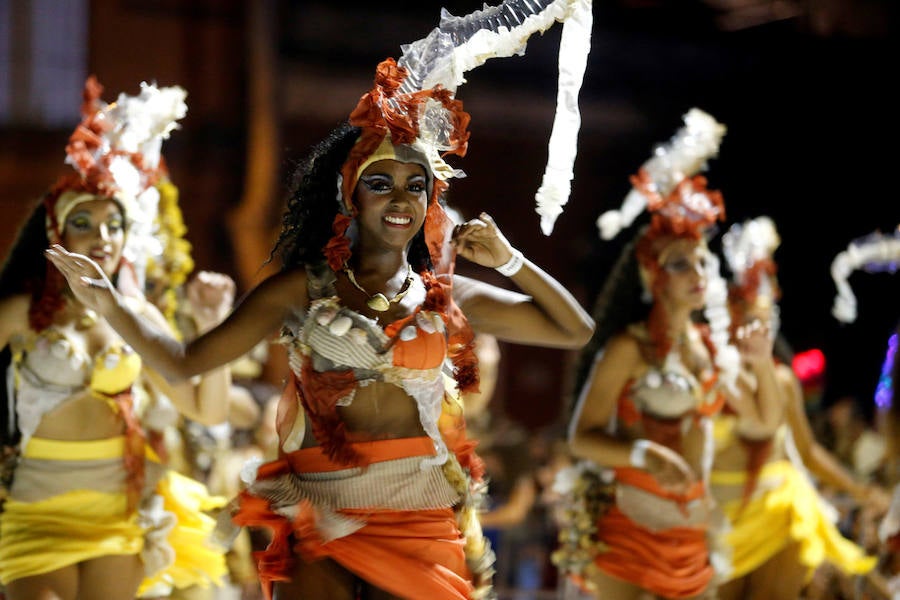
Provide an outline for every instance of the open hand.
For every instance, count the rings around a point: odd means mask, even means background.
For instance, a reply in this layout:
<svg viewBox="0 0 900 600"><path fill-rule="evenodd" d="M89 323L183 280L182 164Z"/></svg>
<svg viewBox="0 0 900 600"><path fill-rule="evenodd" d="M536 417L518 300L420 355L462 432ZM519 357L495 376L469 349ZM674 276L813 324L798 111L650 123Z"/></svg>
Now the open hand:
<svg viewBox="0 0 900 600"><path fill-rule="evenodd" d="M116 293L112 284L98 264L87 256L69 252L60 245L55 244L45 251L45 255L66 279L70 288L78 301L88 308L102 314L107 314L116 301Z"/></svg>

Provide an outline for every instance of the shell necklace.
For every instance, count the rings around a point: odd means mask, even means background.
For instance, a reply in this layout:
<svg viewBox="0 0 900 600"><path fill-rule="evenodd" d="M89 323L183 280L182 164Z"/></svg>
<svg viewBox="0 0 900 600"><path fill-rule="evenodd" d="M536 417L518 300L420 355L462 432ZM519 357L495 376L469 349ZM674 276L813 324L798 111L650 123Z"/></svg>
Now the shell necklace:
<svg viewBox="0 0 900 600"><path fill-rule="evenodd" d="M403 284L395 295L389 299L383 294L379 292L373 295L369 294L357 281L353 270L345 264L343 270L351 283L368 297L366 303L369 308L377 312L384 312L388 310L391 304L399 302L408 292L413 281L413 275L411 265L407 264L407 275Z"/></svg>

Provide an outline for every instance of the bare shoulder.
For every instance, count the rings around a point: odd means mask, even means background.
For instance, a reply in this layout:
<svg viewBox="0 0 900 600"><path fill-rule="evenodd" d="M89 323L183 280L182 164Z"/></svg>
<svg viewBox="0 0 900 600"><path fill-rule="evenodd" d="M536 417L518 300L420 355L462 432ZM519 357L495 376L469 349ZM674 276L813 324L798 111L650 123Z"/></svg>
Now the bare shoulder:
<svg viewBox="0 0 900 600"><path fill-rule="evenodd" d="M605 347L604 352L604 356L614 356L624 360L636 361L641 359L642 355L641 348L642 342L632 331L623 331L610 338Z"/></svg>
<svg viewBox="0 0 900 600"><path fill-rule="evenodd" d="M17 294L4 297L0 301L0 329L5 336L10 336L25 331L28 327L29 319L30 295L26 294Z"/></svg>

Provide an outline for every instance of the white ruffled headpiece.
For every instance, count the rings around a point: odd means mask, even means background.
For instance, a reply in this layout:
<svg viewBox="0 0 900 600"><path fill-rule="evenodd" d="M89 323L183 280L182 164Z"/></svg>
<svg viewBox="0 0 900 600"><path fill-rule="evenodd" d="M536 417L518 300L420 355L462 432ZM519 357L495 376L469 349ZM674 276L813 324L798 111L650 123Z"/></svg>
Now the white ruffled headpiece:
<svg viewBox="0 0 900 600"><path fill-rule="evenodd" d="M900 224L890 235L876 232L850 242L846 250L839 253L832 261L831 272L837 291L832 310L833 317L848 324L856 320L857 314L857 300L847 280L854 270L861 269L869 273L880 272L896 272L900 266Z"/></svg>
<svg viewBox="0 0 900 600"><path fill-rule="evenodd" d="M641 170L648 175L657 193L663 197L669 195L679 183L707 168L707 161L717 155L726 127L704 111L693 107L683 116L684 124L666 144L661 144L654 148L653 156L641 166ZM619 209L605 212L596 220L602 238L607 240L612 239L623 229L627 228L646 208L648 199L642 191L632 188Z"/></svg>
<svg viewBox="0 0 900 600"><path fill-rule="evenodd" d="M154 184L159 176L162 143L178 126L178 121L187 114L186 91L178 86L158 88L155 84L141 83L141 91L136 97L121 93L113 104L108 104L99 98L103 88L92 75L85 84L85 104L82 122L70 138L66 161L81 175L82 181L93 182L96 194L114 197L122 203L128 223L128 233L123 254L134 267L138 283L142 288L145 282L146 257L162 254L160 242L155 235L155 220L158 212L159 194Z"/></svg>

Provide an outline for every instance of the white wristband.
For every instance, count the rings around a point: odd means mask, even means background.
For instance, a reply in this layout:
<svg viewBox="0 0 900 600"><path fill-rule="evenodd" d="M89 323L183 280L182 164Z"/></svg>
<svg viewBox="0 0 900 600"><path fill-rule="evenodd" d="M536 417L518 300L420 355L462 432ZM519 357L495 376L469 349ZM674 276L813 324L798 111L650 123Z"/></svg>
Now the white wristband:
<svg viewBox="0 0 900 600"><path fill-rule="evenodd" d="M647 465L646 457L647 451L650 446L651 442L645 439L640 439L633 441L629 458L630 465L634 467L644 469Z"/></svg>
<svg viewBox="0 0 900 600"><path fill-rule="evenodd" d="M499 273L507 277L511 277L520 271L524 263L524 259L523 254L519 251L513 248L511 258L505 263L494 268L499 272Z"/></svg>

